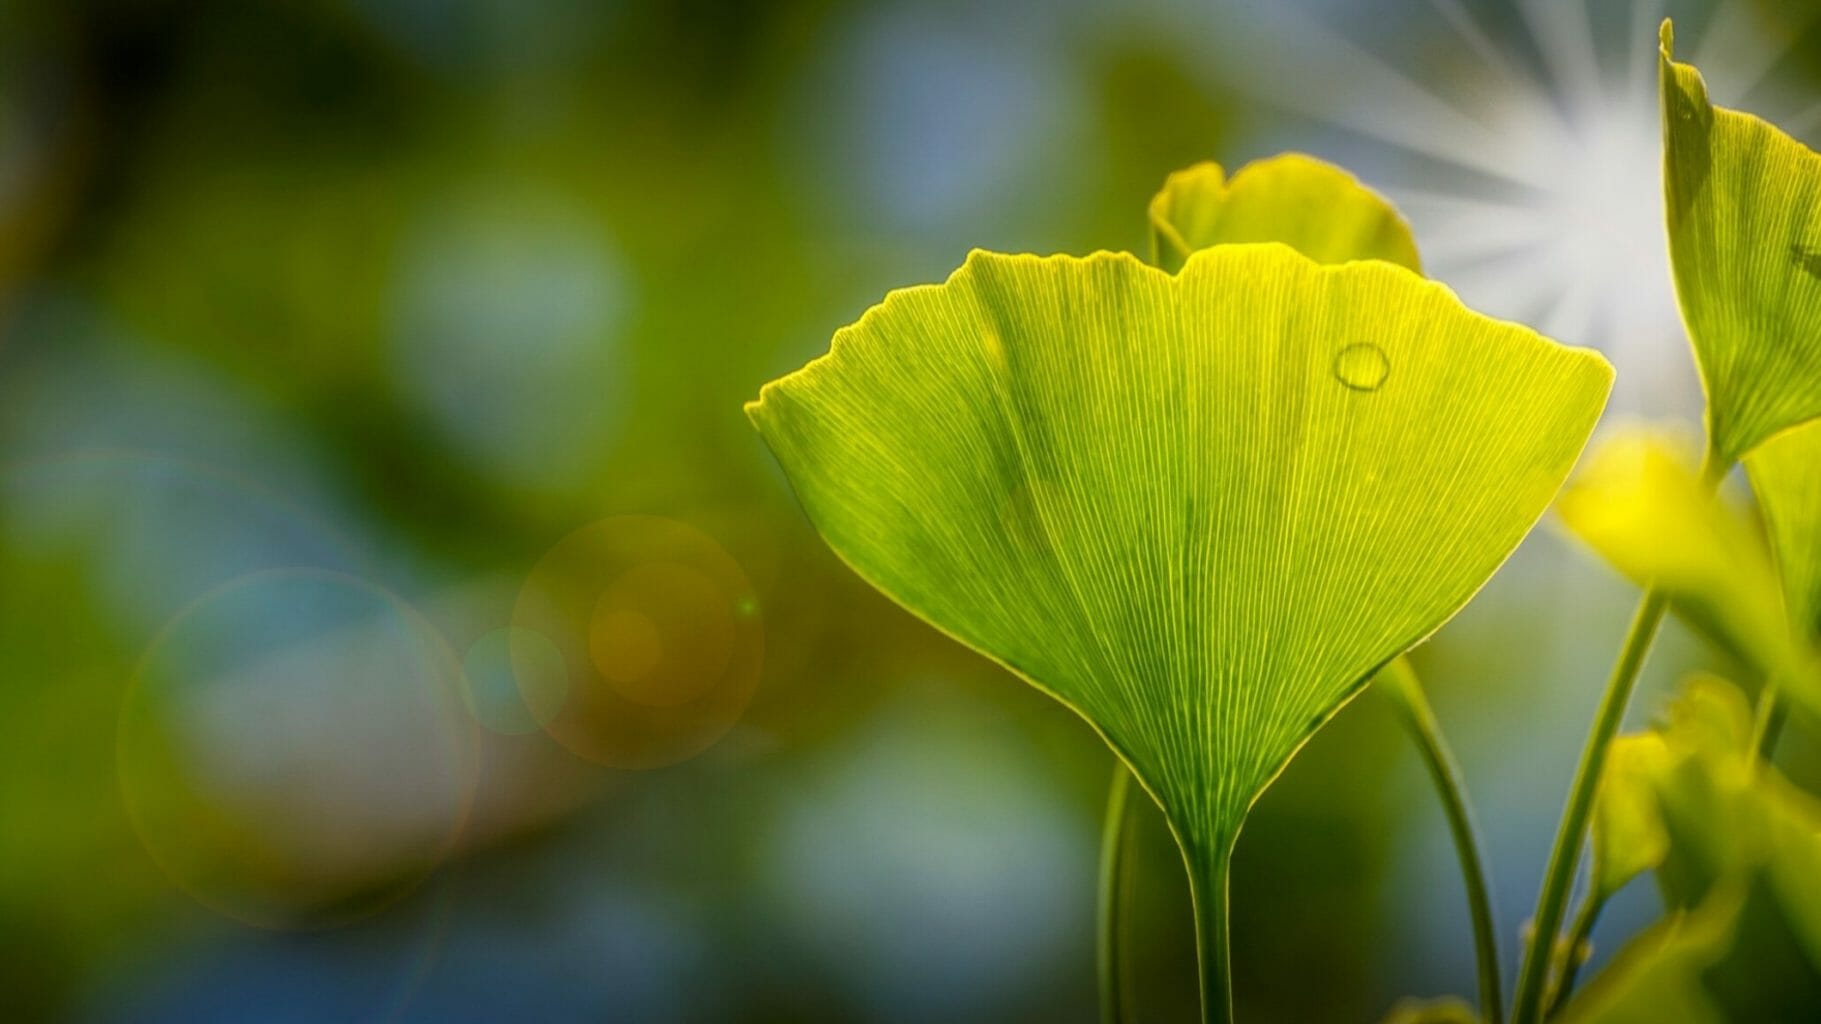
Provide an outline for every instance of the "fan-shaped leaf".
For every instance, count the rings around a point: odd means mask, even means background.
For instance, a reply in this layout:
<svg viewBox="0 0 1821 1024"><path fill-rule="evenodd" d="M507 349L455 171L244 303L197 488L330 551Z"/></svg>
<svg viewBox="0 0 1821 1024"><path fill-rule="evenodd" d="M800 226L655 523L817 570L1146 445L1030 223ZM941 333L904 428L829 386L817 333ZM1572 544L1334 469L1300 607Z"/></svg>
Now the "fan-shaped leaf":
<svg viewBox="0 0 1821 1024"><path fill-rule="evenodd" d="M1707 394L1710 446L1728 465L1783 428L1821 415L1821 156L1755 116L1711 105L1701 74L1690 65L1673 62L1673 28L1666 20L1661 29L1660 66L1665 147L1665 179L1668 233L1680 306L1700 364Z"/></svg>
<svg viewBox="0 0 1821 1024"><path fill-rule="evenodd" d="M1409 226L1392 204L1342 169L1309 156L1289 153L1244 165L1228 182L1220 165L1208 161L1172 174L1149 205L1154 250L1162 267L1178 270L1192 252L1220 244L1283 242L1319 263L1334 264L1363 259L1382 259L1421 273L1420 259Z"/></svg>
<svg viewBox="0 0 1821 1024"><path fill-rule="evenodd" d="M1565 476L1599 413L1612 376L1603 359L1467 311L1448 290L1381 261L1322 268L1284 245L1224 245L1194 254L1176 277L1122 254L1044 258L976 253L945 284L897 291L836 337L828 355L767 387L748 410L828 544L867 580L912 611L1062 700L1097 728L1161 804L1203 885L1219 876L1246 810L1300 744L1384 663L1434 630L1470 598L1530 528Z"/></svg>

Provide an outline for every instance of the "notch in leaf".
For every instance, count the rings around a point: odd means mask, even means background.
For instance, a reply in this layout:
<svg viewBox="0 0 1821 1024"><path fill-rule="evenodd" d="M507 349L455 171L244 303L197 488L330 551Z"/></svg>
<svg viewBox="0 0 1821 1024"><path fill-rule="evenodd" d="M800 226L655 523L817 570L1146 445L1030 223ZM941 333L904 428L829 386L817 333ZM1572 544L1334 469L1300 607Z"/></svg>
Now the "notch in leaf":
<svg viewBox="0 0 1821 1024"><path fill-rule="evenodd" d="M1706 389L1710 449L1717 464L1728 466L1781 430L1821 415L1821 156L1756 116L1711 105L1703 78L1693 66L1673 61L1673 25L1665 20L1660 31L1660 75L1665 154L1664 174L1669 242L1678 297Z"/></svg>
<svg viewBox="0 0 1821 1024"><path fill-rule="evenodd" d="M747 409L825 540L860 575L903 606L1072 707L1101 734L1162 808L1190 866L1208 1019L1228 1019L1226 881L1230 853L1248 809L1306 739L1388 661L1433 632L1471 598L1536 522L1584 445L1611 386L1611 368L1597 355L1470 312L1446 288L1378 260L1324 268L1282 244L1220 246L1194 253L1175 277L1124 254L1044 258L976 253L944 284L897 291L835 337L829 354L766 387Z"/></svg>

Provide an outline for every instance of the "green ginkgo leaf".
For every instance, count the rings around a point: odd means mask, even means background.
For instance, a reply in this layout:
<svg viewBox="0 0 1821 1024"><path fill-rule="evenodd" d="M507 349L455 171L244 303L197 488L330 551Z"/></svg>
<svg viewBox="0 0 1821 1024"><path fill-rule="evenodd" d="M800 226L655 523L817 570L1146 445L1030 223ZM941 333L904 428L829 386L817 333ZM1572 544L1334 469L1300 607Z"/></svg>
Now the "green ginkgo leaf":
<svg viewBox="0 0 1821 1024"><path fill-rule="evenodd" d="M1821 420L1778 434L1745 458L1745 465L1764 516L1791 620L1799 637L1821 640Z"/></svg>
<svg viewBox="0 0 1821 1024"><path fill-rule="evenodd" d="M1445 288L1382 261L1323 267L1281 244L1220 246L1195 253L1174 277L1125 254L1043 258L976 253L944 284L899 290L835 337L829 354L766 387L748 410L823 537L863 578L913 612L1066 703L1097 729L1161 806L1188 860L1200 918L1223 920L1227 858L1247 810L1300 745L1387 661L1437 629L1489 578L1542 513L1586 441L1610 387L1611 368L1597 355L1470 312ZM1204 956L1224 958L1225 928L1203 935Z"/></svg>
<svg viewBox="0 0 1821 1024"><path fill-rule="evenodd" d="M1410 228L1396 208L1345 170L1306 155L1288 153L1244 165L1229 182L1219 164L1204 162L1172 174L1148 206L1153 246L1159 264L1174 272L1196 251L1221 244L1283 242L1319 263L1336 264L1353 260L1380 259L1421 272L1420 260Z"/></svg>
<svg viewBox="0 0 1821 1024"><path fill-rule="evenodd" d="M1806 1021L1821 997L1821 805L1753 756L1752 710L1735 686L1710 675L1690 679L1670 708L1666 721L1651 733L1663 744L1634 775L1641 799L1653 804L1665 838L1657 869L1669 919L1633 941L1595 982L1574 999L1561 1019L1570 1022L1660 1021Z"/></svg>
<svg viewBox="0 0 1821 1024"><path fill-rule="evenodd" d="M1666 769L1671 755L1661 735L1654 731L1618 737L1609 747L1594 810L1590 843L1593 898L1603 903L1636 877L1659 866L1667 852L1668 838L1657 803L1657 780Z"/></svg>
<svg viewBox="0 0 1821 1024"><path fill-rule="evenodd" d="M1664 131L1667 225L1678 298L1699 362L1707 396L1710 448L1727 465L1779 431L1821 415L1821 156L1759 118L1710 104L1703 79L1694 66L1673 62L1673 27L1665 20L1661 30L1660 65Z"/></svg>
<svg viewBox="0 0 1821 1024"><path fill-rule="evenodd" d="M1565 489L1555 509L1562 524L1614 568L1640 586L1655 585L1667 593L1678 613L1761 674L1781 676L1794 672L1802 660L1790 637L1775 570L1764 540L1747 510L1702 482L1694 447L1675 434L1631 426L1602 439Z"/></svg>

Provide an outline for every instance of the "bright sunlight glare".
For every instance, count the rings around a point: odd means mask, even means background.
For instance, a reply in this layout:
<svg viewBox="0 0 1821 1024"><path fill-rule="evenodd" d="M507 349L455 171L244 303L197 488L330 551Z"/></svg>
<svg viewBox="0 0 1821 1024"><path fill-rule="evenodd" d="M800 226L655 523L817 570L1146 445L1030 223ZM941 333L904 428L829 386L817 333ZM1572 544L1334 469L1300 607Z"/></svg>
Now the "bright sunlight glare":
<svg viewBox="0 0 1821 1024"><path fill-rule="evenodd" d="M1748 96L1794 133L1821 123L1821 110L1779 110L1779 97L1765 88L1782 56L1821 14L1821 4L1791 5L1776 18L1738 4L1719 4L1706 17L1692 17L1657 0L1511 0L1535 49L1529 56L1500 43L1463 0L1428 0L1429 28L1456 42L1461 59L1448 83L1418 82L1368 44L1351 38L1320 5L1275 5L1258 35L1234 47L1244 71L1231 85L1363 140L1366 151L1346 158L1369 167L1373 148L1391 156L1389 179L1369 181L1397 202L1411 220L1430 275L1451 285L1472 307L1530 324L1560 341L1602 349L1620 369L1614 409L1654 417L1687 405L1699 388L1678 316L1662 221L1660 118L1657 93L1657 26L1665 13L1678 14L1678 52L1707 72L1717 102L1739 104Z"/></svg>

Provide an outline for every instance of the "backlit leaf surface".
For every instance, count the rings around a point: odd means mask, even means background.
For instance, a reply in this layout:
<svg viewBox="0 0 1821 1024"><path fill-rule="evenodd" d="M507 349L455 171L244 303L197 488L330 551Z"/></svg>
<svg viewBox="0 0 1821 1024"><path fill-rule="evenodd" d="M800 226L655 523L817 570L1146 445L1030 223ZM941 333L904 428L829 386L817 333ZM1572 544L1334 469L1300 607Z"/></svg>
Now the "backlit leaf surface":
<svg viewBox="0 0 1821 1024"><path fill-rule="evenodd" d="M1667 20L1661 31L1660 72L1665 148L1665 179L1668 233L1679 302L1699 361L1707 394L1710 444L1728 465L1780 430L1821 415L1821 156L1756 116L1711 105L1701 74L1691 65L1673 62L1673 34Z"/></svg>
<svg viewBox="0 0 1821 1024"><path fill-rule="evenodd" d="M1160 264L1171 271L1180 268L1191 252L1221 244L1282 241L1320 263L1343 263L1351 260L1380 259L1422 272L1418 252L1408 224L1393 205L1343 169L1306 155L1289 153L1244 165L1229 181L1220 165L1207 161L1172 174L1148 207L1154 246Z"/></svg>
<svg viewBox="0 0 1821 1024"><path fill-rule="evenodd" d="M1385 662L1428 635L1472 597L1535 522L1577 456L1604 402L1612 372L1599 356L1469 312L1447 289L1381 261L1322 267L1283 245L1224 245L1195 253L1174 277L1124 254L1045 258L975 253L945 284L900 290L836 336L828 355L767 386L748 410L828 544L869 582L924 619L1072 706L1104 736L1158 801L1196 868L1223 865L1246 810L1302 743Z"/></svg>

